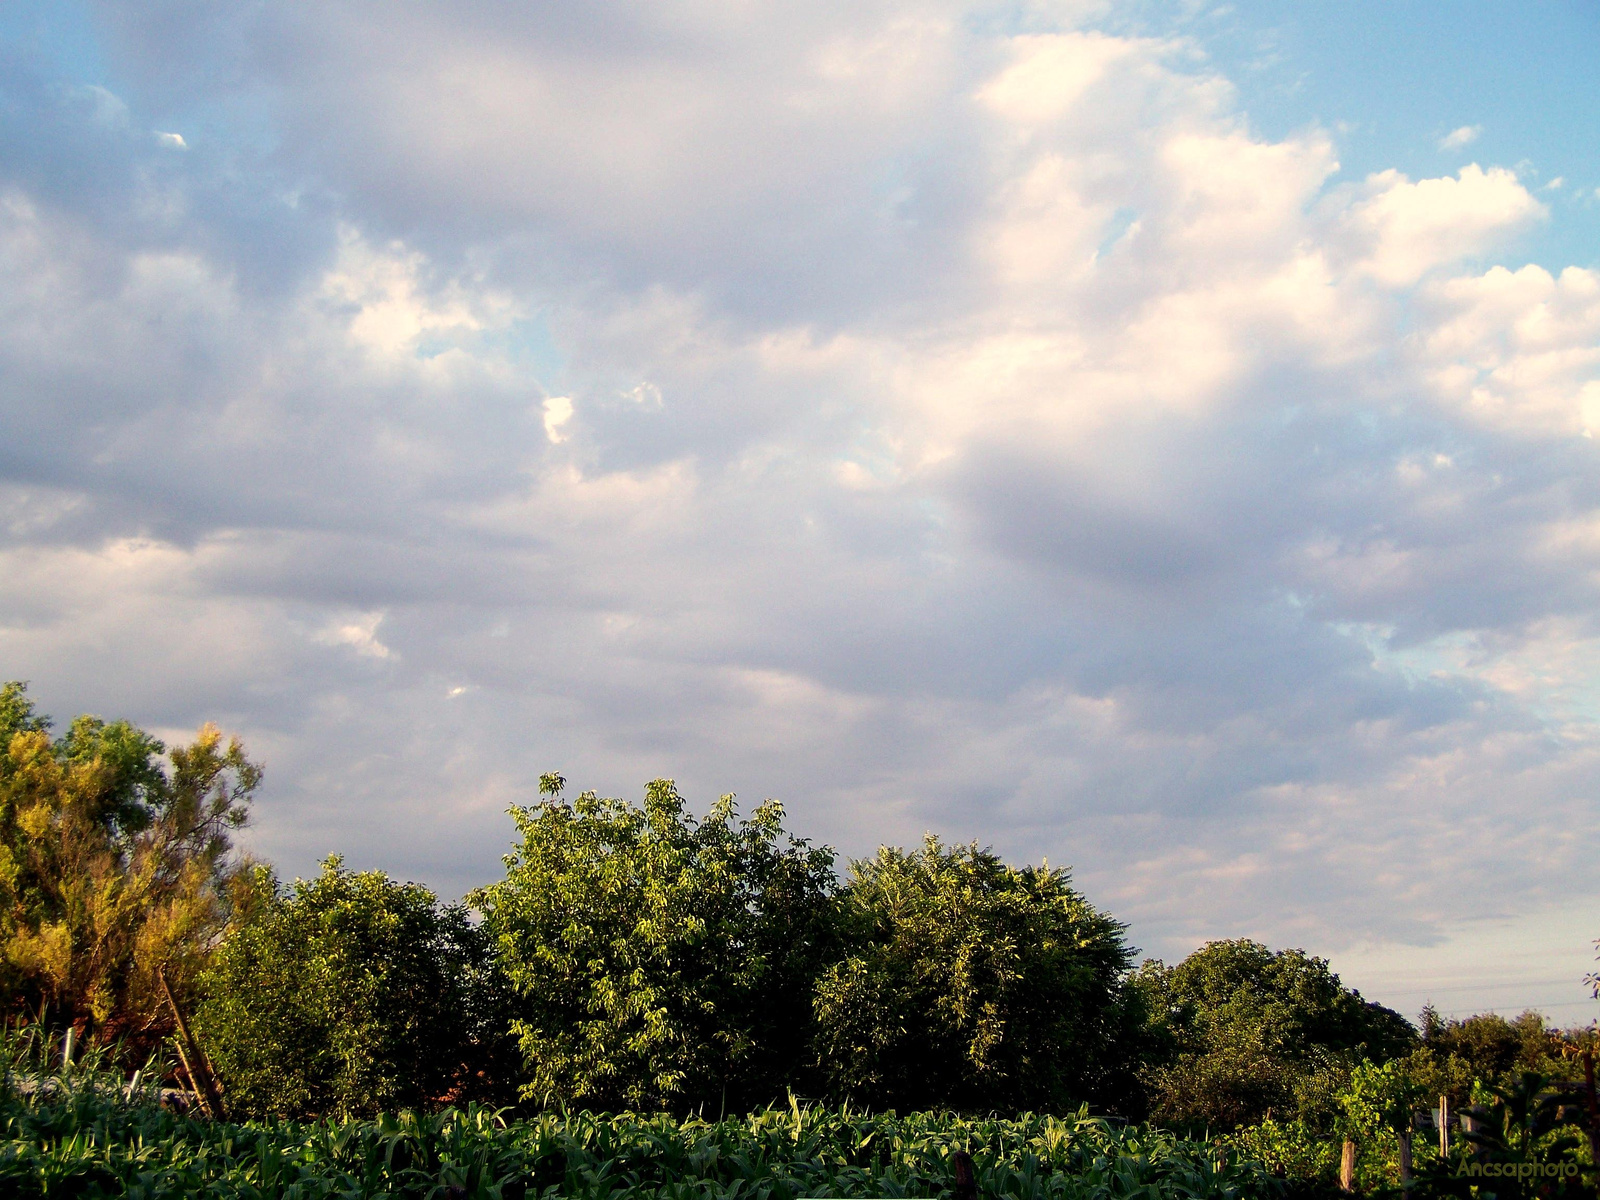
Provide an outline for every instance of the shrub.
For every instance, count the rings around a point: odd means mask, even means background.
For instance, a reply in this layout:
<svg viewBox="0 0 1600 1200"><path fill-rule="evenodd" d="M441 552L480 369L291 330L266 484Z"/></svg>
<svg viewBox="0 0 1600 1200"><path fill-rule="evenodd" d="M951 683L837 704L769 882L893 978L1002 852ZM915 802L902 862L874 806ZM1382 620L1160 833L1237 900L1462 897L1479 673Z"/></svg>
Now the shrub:
<svg viewBox="0 0 1600 1200"><path fill-rule="evenodd" d="M264 869L257 875L263 898L254 917L223 943L202 980L204 997L195 1017L200 1037L223 1082L231 1111L262 1116L347 1115L434 1104L484 1092L497 1048L496 998L503 987L487 963L486 943L459 906L439 906L432 892L418 885L396 882L381 872L347 872L338 857L328 858L319 877L282 890Z"/></svg>
<svg viewBox="0 0 1600 1200"><path fill-rule="evenodd" d="M1351 1068L1367 1057L1379 1063L1407 1053L1417 1045L1415 1031L1402 1016L1344 987L1325 961L1295 949L1275 952L1256 942L1242 940L1211 942L1171 969L1156 961L1145 964L1137 981L1171 1045L1171 1057L1148 1070L1155 1111L1164 1120L1222 1130L1259 1122L1269 1117L1304 1120L1319 1128L1329 1127L1337 1112L1332 1097L1347 1085Z"/></svg>
<svg viewBox="0 0 1600 1200"><path fill-rule="evenodd" d="M816 992L820 1055L834 1095L879 1106L946 1107L969 1111L1065 1110L1086 1099L1113 1104L1126 1095L1126 1061L1138 1023L1121 980L1133 954L1123 938L1124 926L1087 904L1062 869L1006 866L994 853L971 846L946 847L930 836L919 853L884 847L874 859L854 863L844 895L847 955L824 973Z"/></svg>
<svg viewBox="0 0 1600 1200"><path fill-rule="evenodd" d="M523 1096L541 1103L651 1109L734 1111L771 1100L799 1081L811 1032L810 991L832 942L832 855L784 833L781 806L769 800L743 821L726 795L701 822L685 815L683 801L670 780L650 783L642 807L585 792L571 803L562 798L563 780L551 774L540 781L547 800L534 807L511 810L522 836L502 880L471 895L517 995L517 1031L527 1070Z"/></svg>

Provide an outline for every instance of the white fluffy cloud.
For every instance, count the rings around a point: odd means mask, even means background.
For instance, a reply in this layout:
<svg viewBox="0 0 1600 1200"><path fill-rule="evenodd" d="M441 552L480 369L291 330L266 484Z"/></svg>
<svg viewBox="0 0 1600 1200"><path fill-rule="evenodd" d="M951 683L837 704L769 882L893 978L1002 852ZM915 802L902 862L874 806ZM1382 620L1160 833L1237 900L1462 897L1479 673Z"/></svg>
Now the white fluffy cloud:
<svg viewBox="0 0 1600 1200"><path fill-rule="evenodd" d="M115 50L155 104L225 86L273 115L271 153L143 159L96 157L83 187L125 197L115 212L11 178L0 202L0 660L58 710L90 706L175 730L209 715L239 727L270 762L258 843L295 869L336 848L459 888L493 870L506 829L498 813L547 768L612 792L670 773L695 794L780 795L802 829L858 852L930 829L1065 863L1154 950L1240 932L1324 949L1443 938L1447 922L1593 894L1599 500L1591 487L1600 410L1600 280L1494 257L1547 212L1511 170L1469 165L1450 177L1339 182L1337 140L1321 129L1268 141L1184 42L1096 33L1068 8L1016 30L949 5L912 3L712 12L693 5L528 14L486 5L244 13L172 43L127 14Z"/></svg>

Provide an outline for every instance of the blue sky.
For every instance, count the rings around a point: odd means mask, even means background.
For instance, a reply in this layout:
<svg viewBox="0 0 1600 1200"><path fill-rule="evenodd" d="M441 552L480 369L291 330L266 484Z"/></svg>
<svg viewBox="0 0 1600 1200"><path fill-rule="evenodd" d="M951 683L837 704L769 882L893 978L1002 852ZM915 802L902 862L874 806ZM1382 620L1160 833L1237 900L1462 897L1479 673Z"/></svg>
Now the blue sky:
<svg viewBox="0 0 1600 1200"><path fill-rule="evenodd" d="M1264 136L1281 137L1310 122L1339 128L1342 175L1355 178L1393 167L1419 177L1475 160L1517 168L1542 188L1561 178L1560 196L1551 196L1552 218L1523 247L1529 259L1556 271L1568 265L1594 266L1600 254L1600 141L1591 136L1600 102L1592 55L1600 39L1600 5L1573 0L1507 5L1471 0L1458 4L1426 4L1400 0L1246 4L1209 7L1182 24L1239 88L1242 106ZM1441 150L1439 142L1463 127L1478 132L1468 144ZM1172 6L1153 6L1150 26L1176 22Z"/></svg>
<svg viewBox="0 0 1600 1200"><path fill-rule="evenodd" d="M175 738L209 718L240 732L269 768L251 845L292 874L334 850L457 895L489 876L542 770L615 795L671 775L691 797L782 798L797 829L854 856L931 831L1062 864L1152 952L1173 959L1211 937L1247 935L1328 955L1350 981L1409 1012L1542 1005L1558 1020L1589 1020L1600 758L1600 284L1593 4L969 4L945 0L795 6L219 5L175 1L135 7L18 3L0 12L0 676L27 678L47 710L126 715Z"/></svg>

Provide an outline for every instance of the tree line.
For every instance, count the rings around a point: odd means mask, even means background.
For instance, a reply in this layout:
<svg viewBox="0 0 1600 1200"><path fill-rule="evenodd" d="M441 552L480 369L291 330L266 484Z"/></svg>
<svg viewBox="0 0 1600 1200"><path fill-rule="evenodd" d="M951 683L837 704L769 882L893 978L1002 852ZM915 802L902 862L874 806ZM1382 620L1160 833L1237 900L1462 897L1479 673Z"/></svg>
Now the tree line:
<svg viewBox="0 0 1600 1200"><path fill-rule="evenodd" d="M1261 1155L1308 1154L1396 1097L1446 1096L1463 1106L1523 1072L1570 1080L1593 1032L1550 1030L1539 1016L1409 1020L1345 987L1323 959L1246 940L1214 941L1175 965L1138 958L1123 924L1086 901L1063 868L1009 865L988 849L934 839L848 863L786 830L782 806L770 800L743 816L728 796L697 818L669 780L651 782L640 804L569 791L557 774L541 778L539 802L511 810L517 834L502 877L451 905L423 887L327 858L318 877L285 883L233 844L263 775L241 745L210 728L173 750L130 724L80 716L58 737L18 683L0 686L0 989L11 1021L42 1021L141 1054L161 1044L183 1011L233 1114L267 1117L358 1114L479 1101L525 1106L731 1115L795 1095L866 1107L986 1113L1065 1112L1086 1102L1103 1113L1240 1136Z"/></svg>

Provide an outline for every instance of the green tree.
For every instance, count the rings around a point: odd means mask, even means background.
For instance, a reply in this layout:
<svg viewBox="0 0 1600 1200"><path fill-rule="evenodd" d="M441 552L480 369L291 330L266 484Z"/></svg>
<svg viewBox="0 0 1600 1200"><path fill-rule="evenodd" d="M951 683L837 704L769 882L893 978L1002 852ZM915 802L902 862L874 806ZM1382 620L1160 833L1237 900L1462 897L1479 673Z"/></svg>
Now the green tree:
<svg viewBox="0 0 1600 1200"><path fill-rule="evenodd" d="M811 1031L810 986L831 948L833 855L784 833L782 805L768 801L740 820L731 796L722 797L702 822L693 820L671 780L650 783L642 807L586 792L569 802L559 775L541 778L542 803L512 809L522 842L506 859L506 878L471 895L517 995L516 1030L527 1069L523 1095L538 1102L634 1109L739 1109L770 1101L797 1080Z"/></svg>
<svg viewBox="0 0 1600 1200"><path fill-rule="evenodd" d="M245 822L262 770L248 759L237 738L224 745L220 732L207 724L191 745L174 749L163 763L163 744L130 724L80 715L62 738L51 740L49 718L37 714L22 683L0 685L0 992L23 1012L48 1012L53 1020L83 1024L106 1036L144 1036L163 1030L168 1019L156 973L165 967L177 990L184 991L234 917L250 865L233 847L232 836Z"/></svg>
<svg viewBox="0 0 1600 1200"><path fill-rule="evenodd" d="M1436 1056L1461 1060L1473 1077L1489 1082L1509 1078L1518 1071L1548 1071L1552 1061L1561 1058L1561 1036L1547 1026L1542 1014L1528 1009L1511 1020L1493 1012L1445 1021L1425 1009L1423 1016L1423 1045Z"/></svg>
<svg viewBox="0 0 1600 1200"><path fill-rule="evenodd" d="M203 994L194 1023L235 1112L264 1117L346 1116L480 1098L493 1091L493 1073L506 1069L501 1047L505 1014L495 1003L501 987L489 962L486 939L470 925L464 907L438 905L434 893L419 885L394 881L380 871L350 872L332 855L317 878L281 888L264 867L256 875L259 902L255 914L222 944L201 981Z"/></svg>
<svg viewBox="0 0 1600 1200"><path fill-rule="evenodd" d="M977 845L946 847L931 835L919 853L883 847L874 859L855 862L843 896L848 953L823 974L816 991L819 1053L833 1092L861 1102L907 1108L946 1107L969 1111L1034 1109L1060 1111L1088 1099L1111 1104L1126 1097L1126 1055L1139 1022L1121 981L1134 953L1124 940L1124 926L1096 909L1071 887L1068 872L1046 866L1013 868Z"/></svg>
<svg viewBox="0 0 1600 1200"><path fill-rule="evenodd" d="M1257 1123L1271 1115L1329 1123L1337 1116L1336 1095L1346 1087L1351 1069L1365 1057L1381 1064L1415 1048L1417 1034L1402 1016L1344 987L1325 961L1298 950L1274 951L1252 940L1212 941L1171 969L1156 961L1145 963L1137 980L1172 1052L1147 1071L1155 1113L1164 1120L1222 1130Z"/></svg>

